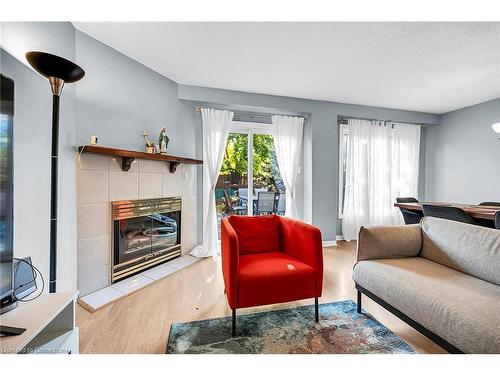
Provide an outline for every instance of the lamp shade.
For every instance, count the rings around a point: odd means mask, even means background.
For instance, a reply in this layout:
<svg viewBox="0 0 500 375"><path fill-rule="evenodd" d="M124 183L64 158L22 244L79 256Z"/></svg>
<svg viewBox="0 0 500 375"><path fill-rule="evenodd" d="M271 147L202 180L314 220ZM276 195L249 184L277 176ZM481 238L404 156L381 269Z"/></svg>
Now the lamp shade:
<svg viewBox="0 0 500 375"><path fill-rule="evenodd" d="M61 57L44 52L34 51L26 53L26 57L31 66L39 73L46 78L53 77L61 79L66 83L72 83L81 79L85 74L84 70L74 63Z"/></svg>
<svg viewBox="0 0 500 375"><path fill-rule="evenodd" d="M492 124L492 127L493 131L500 134L500 122Z"/></svg>

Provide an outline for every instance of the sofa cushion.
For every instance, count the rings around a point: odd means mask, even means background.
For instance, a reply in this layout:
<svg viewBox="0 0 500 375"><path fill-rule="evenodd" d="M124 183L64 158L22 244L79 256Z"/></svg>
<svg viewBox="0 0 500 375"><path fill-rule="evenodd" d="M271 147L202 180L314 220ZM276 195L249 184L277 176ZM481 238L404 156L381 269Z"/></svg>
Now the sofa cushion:
<svg viewBox="0 0 500 375"><path fill-rule="evenodd" d="M361 261L355 265L353 276L355 282L461 350L470 353L500 353L500 288L496 285L457 271L421 257L412 258Z"/></svg>
<svg viewBox="0 0 500 375"><path fill-rule="evenodd" d="M265 216L236 216L234 215L229 217L229 222L237 234L240 254L248 254L280 251L280 243L278 223L278 219L275 215Z"/></svg>
<svg viewBox="0 0 500 375"><path fill-rule="evenodd" d="M454 269L496 284L500 286L500 230L494 229L453 221L431 217L424 217L421 223L423 238L423 244L420 256Z"/></svg>
<svg viewBox="0 0 500 375"><path fill-rule="evenodd" d="M239 256L239 307L246 307L291 301L294 300L314 297L316 292L315 281L315 273L312 267L282 252L269 252L271 253L252 254Z"/></svg>
<svg viewBox="0 0 500 375"><path fill-rule="evenodd" d="M387 226L361 227L358 235L357 250L357 261L380 258L382 259L393 258L413 257L418 255L421 249L422 243L421 227L417 224L412 225L394 226Z"/></svg>

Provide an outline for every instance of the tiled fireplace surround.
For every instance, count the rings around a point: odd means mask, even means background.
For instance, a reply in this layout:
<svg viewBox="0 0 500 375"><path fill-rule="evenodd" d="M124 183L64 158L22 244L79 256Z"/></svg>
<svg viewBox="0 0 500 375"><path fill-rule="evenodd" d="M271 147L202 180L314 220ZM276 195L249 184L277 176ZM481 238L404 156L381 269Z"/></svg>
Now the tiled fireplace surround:
<svg viewBox="0 0 500 375"><path fill-rule="evenodd" d="M110 285L111 281L111 253L112 237L111 214L111 201L131 199L142 199L181 196L182 202L181 251L183 255L188 254L197 244L197 225L196 214L197 210L196 171L196 165L180 164L175 173L170 173L168 162L136 159L128 172L121 171L121 158L82 154L77 160L78 242L78 285L80 296L84 296L92 292Z"/></svg>

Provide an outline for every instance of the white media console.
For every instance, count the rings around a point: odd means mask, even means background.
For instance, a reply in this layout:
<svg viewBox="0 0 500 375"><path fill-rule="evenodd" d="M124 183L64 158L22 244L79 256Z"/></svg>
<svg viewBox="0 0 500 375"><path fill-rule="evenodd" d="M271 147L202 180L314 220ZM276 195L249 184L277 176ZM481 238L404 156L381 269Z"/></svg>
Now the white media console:
<svg viewBox="0 0 500 375"><path fill-rule="evenodd" d="M73 293L62 293L44 294L30 302L20 303L18 307L0 316L0 321L2 325L18 327L27 329L24 333L18 336L0 336L0 354L27 353L79 354L79 331L75 324L75 302L78 296L77 292Z"/></svg>

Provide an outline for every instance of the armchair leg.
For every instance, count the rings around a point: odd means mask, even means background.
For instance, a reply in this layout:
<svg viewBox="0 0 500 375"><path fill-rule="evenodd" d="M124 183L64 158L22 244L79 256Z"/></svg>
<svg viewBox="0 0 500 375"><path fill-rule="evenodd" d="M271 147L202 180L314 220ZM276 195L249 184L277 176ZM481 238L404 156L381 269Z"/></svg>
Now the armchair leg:
<svg viewBox="0 0 500 375"><path fill-rule="evenodd" d="M357 313L360 314L361 314L362 304L362 294L358 289L357 294Z"/></svg>
<svg viewBox="0 0 500 375"><path fill-rule="evenodd" d="M316 297L315 300L315 321L318 322L319 322L319 306L318 297Z"/></svg>
<svg viewBox="0 0 500 375"><path fill-rule="evenodd" d="M233 309L232 312L232 335L233 337L236 336L236 309Z"/></svg>

